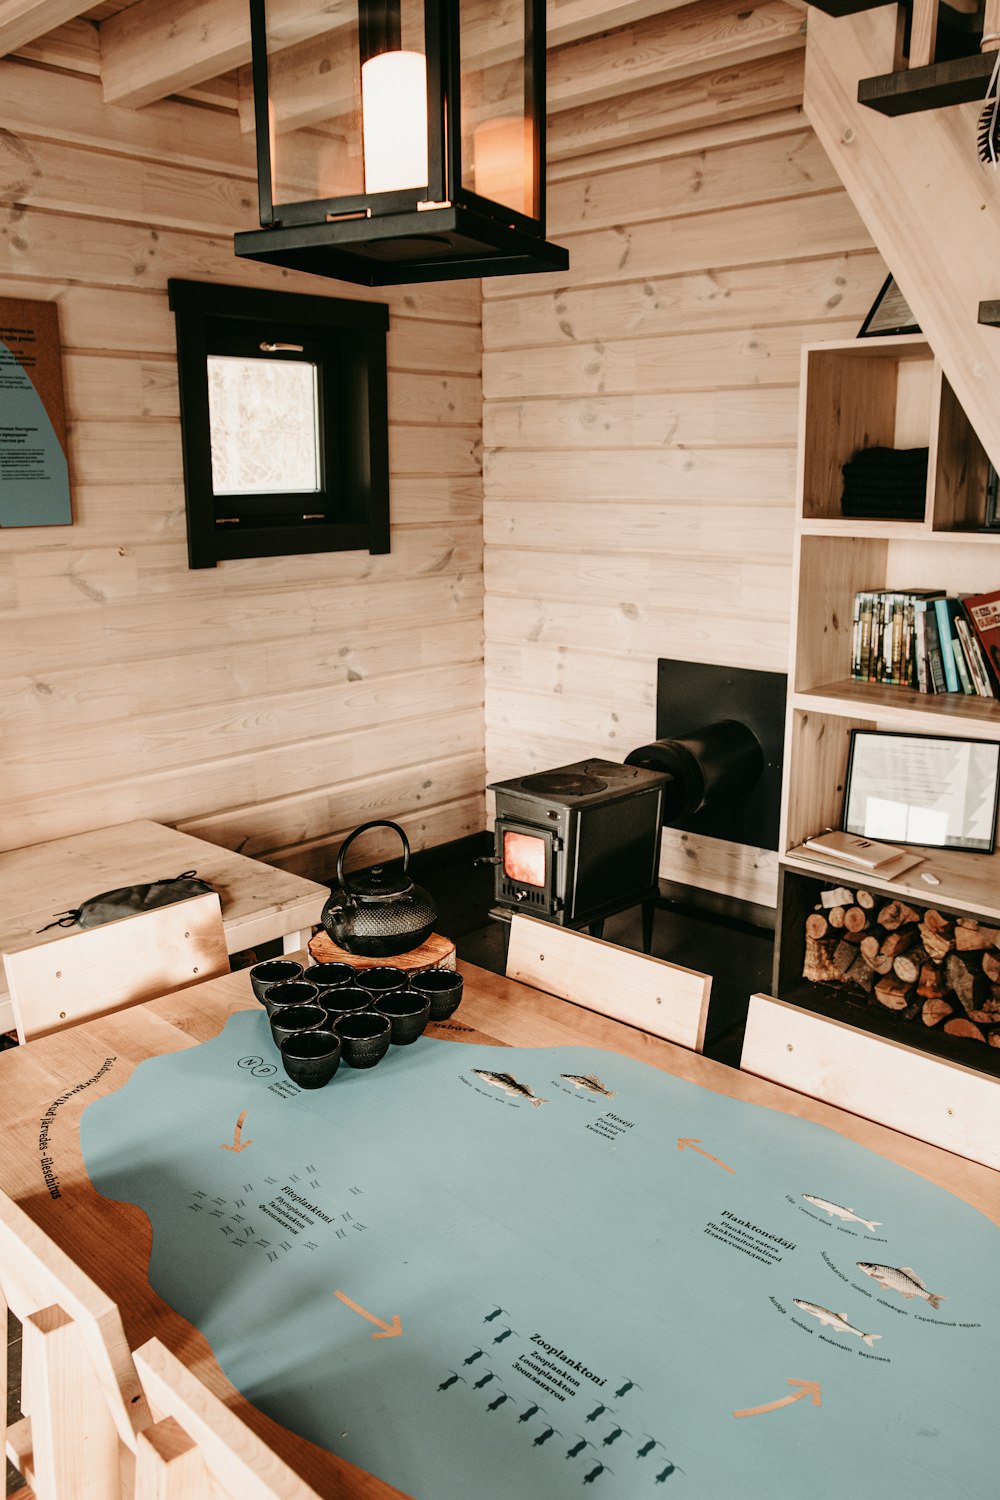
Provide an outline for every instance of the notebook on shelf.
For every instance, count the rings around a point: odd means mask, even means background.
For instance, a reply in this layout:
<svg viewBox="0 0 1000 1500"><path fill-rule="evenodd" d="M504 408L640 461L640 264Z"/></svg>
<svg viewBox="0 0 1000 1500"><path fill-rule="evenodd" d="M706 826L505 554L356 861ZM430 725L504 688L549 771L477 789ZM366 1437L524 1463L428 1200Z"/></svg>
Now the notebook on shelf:
<svg viewBox="0 0 1000 1500"><path fill-rule="evenodd" d="M837 864L858 874L866 874L879 879L892 879L924 860L923 855L842 831L826 830L805 840L793 853L800 856Z"/></svg>

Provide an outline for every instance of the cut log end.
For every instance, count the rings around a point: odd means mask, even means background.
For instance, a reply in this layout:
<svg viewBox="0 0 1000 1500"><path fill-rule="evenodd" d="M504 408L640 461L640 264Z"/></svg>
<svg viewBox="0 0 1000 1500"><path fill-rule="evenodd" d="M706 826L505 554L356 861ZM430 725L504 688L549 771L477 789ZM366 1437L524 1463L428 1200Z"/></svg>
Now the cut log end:
<svg viewBox="0 0 1000 1500"><path fill-rule="evenodd" d="M913 989L912 985L906 984L894 976L887 976L875 984L875 995L879 1003L889 1009L897 1011L905 1010L909 1004Z"/></svg>
<svg viewBox="0 0 1000 1500"><path fill-rule="evenodd" d="M986 1040L984 1032L974 1023L967 1018L958 1018L944 1022L943 1031L952 1036L975 1040L982 1042Z"/></svg>
<svg viewBox="0 0 1000 1500"><path fill-rule="evenodd" d="M888 931L893 931L904 925L920 923L920 914L906 903L898 901L893 901L879 911L877 919L879 924Z"/></svg>

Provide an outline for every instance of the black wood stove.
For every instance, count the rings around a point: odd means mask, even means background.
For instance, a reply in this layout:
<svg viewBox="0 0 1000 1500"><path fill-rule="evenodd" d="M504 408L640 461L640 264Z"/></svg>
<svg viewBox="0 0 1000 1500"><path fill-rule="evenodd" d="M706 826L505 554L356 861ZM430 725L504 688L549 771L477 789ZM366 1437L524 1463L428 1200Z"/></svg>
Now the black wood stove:
<svg viewBox="0 0 1000 1500"><path fill-rule="evenodd" d="M671 779L668 774L600 759L589 759L569 765L496 783L489 787L496 795L495 846L495 898L498 904L492 915L506 921L515 910L564 926L585 927L599 936L605 917L641 903L643 910L643 946L649 952L654 908L658 893L658 870L664 791Z"/></svg>

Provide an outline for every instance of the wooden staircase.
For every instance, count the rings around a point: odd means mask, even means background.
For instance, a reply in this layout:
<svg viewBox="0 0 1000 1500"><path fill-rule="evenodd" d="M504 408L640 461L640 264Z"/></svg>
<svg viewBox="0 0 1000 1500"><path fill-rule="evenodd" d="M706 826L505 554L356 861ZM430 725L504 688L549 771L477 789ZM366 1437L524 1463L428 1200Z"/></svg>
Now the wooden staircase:
<svg viewBox="0 0 1000 1500"><path fill-rule="evenodd" d="M858 102L859 84L875 75L892 73L897 57L897 7L885 6L835 18L810 5L803 108L872 238L887 263L994 466L1000 469L1000 329L979 323L980 303L1000 295L1000 173L978 161L977 130L981 101L892 117Z"/></svg>
<svg viewBox="0 0 1000 1500"><path fill-rule="evenodd" d="M952 0L945 6L946 20L938 0L912 0L912 4L900 3L896 11L896 44L893 71L859 80L858 100L885 114L896 115L984 99L1000 41L1000 0L986 0L981 20L973 0ZM885 4L885 0L811 0L811 4L826 14L836 17L869 10ZM978 45L971 55L951 55Z"/></svg>

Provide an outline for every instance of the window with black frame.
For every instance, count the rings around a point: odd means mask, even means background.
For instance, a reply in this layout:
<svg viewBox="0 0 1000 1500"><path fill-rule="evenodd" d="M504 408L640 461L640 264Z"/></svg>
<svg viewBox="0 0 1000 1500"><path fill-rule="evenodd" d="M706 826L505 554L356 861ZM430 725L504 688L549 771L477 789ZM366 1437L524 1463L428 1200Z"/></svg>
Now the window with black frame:
<svg viewBox="0 0 1000 1500"><path fill-rule="evenodd" d="M381 304L174 280L167 284L176 325L190 567L211 567L226 559L341 550L389 551L388 432L386 369L387 306Z"/></svg>

